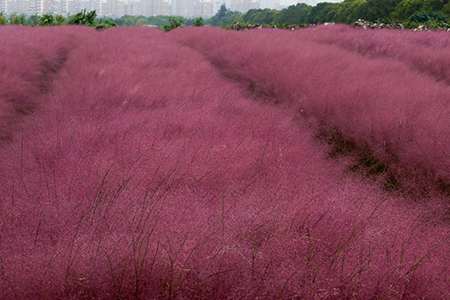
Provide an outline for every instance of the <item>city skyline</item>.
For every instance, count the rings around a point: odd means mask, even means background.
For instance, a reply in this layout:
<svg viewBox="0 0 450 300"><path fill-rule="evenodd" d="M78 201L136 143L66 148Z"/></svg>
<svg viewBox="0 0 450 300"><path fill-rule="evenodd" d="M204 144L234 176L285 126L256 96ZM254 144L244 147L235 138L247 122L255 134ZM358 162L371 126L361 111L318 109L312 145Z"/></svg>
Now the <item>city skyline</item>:
<svg viewBox="0 0 450 300"><path fill-rule="evenodd" d="M141 15L147 16L158 15L176 15L190 18L195 17L204 17L209 18L216 14L222 4L225 4L230 10L237 11L244 13L251 9L262 9L267 8L280 10L291 5L302 3L313 5L325 1L315 0L306 0L302 1L296 0L0 0L0 12L3 11L8 15L14 13L24 13L28 15L42 15L48 13L60 14L62 15L75 14L84 9L88 11L95 10L100 17L112 17L116 18L125 15L132 15L136 16ZM343 0L329 0L325 2L340 2Z"/></svg>

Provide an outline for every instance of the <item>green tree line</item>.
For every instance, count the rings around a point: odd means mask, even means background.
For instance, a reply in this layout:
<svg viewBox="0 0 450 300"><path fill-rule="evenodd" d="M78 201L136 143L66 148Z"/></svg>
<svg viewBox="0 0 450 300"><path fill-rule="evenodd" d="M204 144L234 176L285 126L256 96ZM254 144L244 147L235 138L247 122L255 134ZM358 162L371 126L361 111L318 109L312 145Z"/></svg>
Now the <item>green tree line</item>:
<svg viewBox="0 0 450 300"><path fill-rule="evenodd" d="M37 15L30 15L14 13L8 17L5 16L4 12L0 12L0 25L16 25L41 26L66 25L84 25L97 28L108 28L118 26L114 22L109 19L101 19L97 18L96 11L86 12L88 11L84 10L74 15L65 16L58 14L47 13L41 16Z"/></svg>
<svg viewBox="0 0 450 300"><path fill-rule="evenodd" d="M343 23L349 24L361 19L373 22L410 22L425 23L429 21L447 22L450 15L450 5L449 0L346 0L339 3L319 3L315 6L311 6L303 3L299 3L288 7L279 11L272 9L252 9L244 14L231 11L223 5L216 15L206 21L206 24L217 26L231 24L234 22L240 22L258 24L319 24L328 22Z"/></svg>
<svg viewBox="0 0 450 300"><path fill-rule="evenodd" d="M215 15L208 19L204 20L204 25L217 26L224 26L236 23L269 24L273 25L280 24L319 24L329 22L350 24L360 19L373 22L390 22L413 23L442 22L447 23L450 15L450 4L449 0L344 0L343 2L337 3L329 3L325 2L312 6L302 3L290 6L282 10L268 9L252 9L245 13L230 10L223 4ZM133 26L146 25L165 26L170 23L170 16L132 16L126 15L113 20L118 26ZM182 23L189 26L194 24L195 20L178 17L182 19Z"/></svg>

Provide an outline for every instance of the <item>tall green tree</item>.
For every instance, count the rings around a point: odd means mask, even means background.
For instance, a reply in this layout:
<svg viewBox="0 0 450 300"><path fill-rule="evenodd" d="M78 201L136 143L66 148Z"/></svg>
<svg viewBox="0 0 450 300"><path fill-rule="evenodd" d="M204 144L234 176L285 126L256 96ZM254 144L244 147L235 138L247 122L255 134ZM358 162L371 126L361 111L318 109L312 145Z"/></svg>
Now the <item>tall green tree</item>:
<svg viewBox="0 0 450 300"><path fill-rule="evenodd" d="M162 26L168 22L169 18L169 16L165 15L160 15L156 16L152 16L148 17L149 24L158 26Z"/></svg>
<svg viewBox="0 0 450 300"><path fill-rule="evenodd" d="M239 12L234 12L228 9L225 4L222 4L218 12L212 17L205 22L205 24L214 26L229 25L234 23L235 22L243 22L243 14Z"/></svg>
<svg viewBox="0 0 450 300"><path fill-rule="evenodd" d="M69 17L67 24L80 25L85 25L93 27L95 27L95 20L97 15L95 10L88 12L85 9L80 12L74 15Z"/></svg>
<svg viewBox="0 0 450 300"><path fill-rule="evenodd" d="M226 5L223 3L220 7L218 12L217 12L216 16L218 16L218 18L222 18L225 17L226 13L230 11L231 10L227 9Z"/></svg>
<svg viewBox="0 0 450 300"><path fill-rule="evenodd" d="M300 25L300 24L308 22L309 15L312 9L312 7L304 3L300 3L290 6L280 11L274 18L274 22L278 24L296 24Z"/></svg>
<svg viewBox="0 0 450 300"><path fill-rule="evenodd" d="M192 26L199 27L204 26L204 19L201 17L197 17L199 18L195 18L193 22Z"/></svg>
<svg viewBox="0 0 450 300"><path fill-rule="evenodd" d="M7 24L7 20L5 16L3 11L1 12L0 13L0 25L5 25Z"/></svg>
<svg viewBox="0 0 450 300"><path fill-rule="evenodd" d="M312 7L312 8L308 16L307 23L316 24L324 23L327 22L331 22L334 20L338 10L337 10L339 3L330 3L325 2L321 3L318 3L316 6Z"/></svg>
<svg viewBox="0 0 450 300"><path fill-rule="evenodd" d="M274 21L276 17L280 12L274 9L270 9L266 8L267 9L252 9L243 15L243 18L244 22L258 24L269 24L274 23Z"/></svg>
<svg viewBox="0 0 450 300"><path fill-rule="evenodd" d="M116 21L119 26L125 26L127 27L136 26L136 24L137 20L135 16L129 15L125 15L120 17L120 21L118 20Z"/></svg>
<svg viewBox="0 0 450 300"><path fill-rule="evenodd" d="M338 23L346 23L348 24L356 21L359 19L367 19L365 13L367 5L367 1L353 0L347 0L342 2L337 5L337 12L334 16L332 21Z"/></svg>
<svg viewBox="0 0 450 300"><path fill-rule="evenodd" d="M400 20L404 20L411 17L414 13L418 12L431 11L439 11L444 10L445 7L448 6L449 0L403 0L398 3L395 11L392 13L392 17Z"/></svg>
<svg viewBox="0 0 450 300"><path fill-rule="evenodd" d="M441 11L442 12L448 16L449 18L450 16L450 2L446 3L445 2L442 8Z"/></svg>
<svg viewBox="0 0 450 300"><path fill-rule="evenodd" d="M424 8L425 10L436 11L441 11L445 5L449 3L449 1L447 0L424 0Z"/></svg>
<svg viewBox="0 0 450 300"><path fill-rule="evenodd" d="M67 21L66 17L60 14L57 14L55 17L56 26L57 25L63 25L67 23Z"/></svg>
<svg viewBox="0 0 450 300"><path fill-rule="evenodd" d="M40 18L39 23L40 26L50 26L54 25L55 19L52 13L48 13L46 14L45 14Z"/></svg>
<svg viewBox="0 0 450 300"><path fill-rule="evenodd" d="M390 18L392 13L396 10L397 5L402 1L400 0L367 0L367 3L364 8L364 15L363 19L373 22L377 21L379 19L385 19Z"/></svg>
<svg viewBox="0 0 450 300"><path fill-rule="evenodd" d="M422 0L402 0L397 6L395 10L392 14L392 18L399 20L404 20L411 16L414 12L422 10L424 6L424 1Z"/></svg>
<svg viewBox="0 0 450 300"><path fill-rule="evenodd" d="M439 22L446 23L448 22L448 18L445 14L440 11L415 11L408 19L408 21L410 21L418 23L425 23L429 21L435 21Z"/></svg>
<svg viewBox="0 0 450 300"><path fill-rule="evenodd" d="M28 18L28 25L33 26L39 25L40 21L40 16L36 14L32 15L31 14Z"/></svg>
<svg viewBox="0 0 450 300"><path fill-rule="evenodd" d="M173 29L177 28L183 25L185 21L183 17L173 16L171 16L170 15L168 24L164 25L163 28L164 31L169 31Z"/></svg>
<svg viewBox="0 0 450 300"><path fill-rule="evenodd" d="M243 16L244 23L245 22L251 22L251 20L254 24L256 22L252 20L254 20L257 19L262 10L263 9L250 9L250 10L246 12Z"/></svg>
<svg viewBox="0 0 450 300"><path fill-rule="evenodd" d="M137 19L135 24L137 25L135 26L142 26L147 25L149 24L147 19L145 18L140 18L142 19Z"/></svg>
<svg viewBox="0 0 450 300"><path fill-rule="evenodd" d="M27 25L27 18L25 14L23 13L19 15L16 11L16 13L12 14L9 19L10 23L10 24L17 25Z"/></svg>

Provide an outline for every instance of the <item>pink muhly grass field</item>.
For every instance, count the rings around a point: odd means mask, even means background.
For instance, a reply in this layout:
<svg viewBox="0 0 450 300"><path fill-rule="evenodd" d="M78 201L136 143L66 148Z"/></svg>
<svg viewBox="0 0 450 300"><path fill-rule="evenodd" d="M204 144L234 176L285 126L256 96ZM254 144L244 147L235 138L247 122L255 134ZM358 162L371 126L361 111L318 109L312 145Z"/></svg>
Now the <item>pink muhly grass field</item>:
<svg viewBox="0 0 450 300"><path fill-rule="evenodd" d="M40 104L40 96L50 90L52 86L52 79L67 58L67 54L77 41L75 34L80 37L82 30L69 29L65 33L55 28L36 34L37 29L33 29L17 26L12 27L0 26L0 34L5 42L0 45L0 80L1 84L0 97L0 139L8 140L15 131L22 126L22 122L25 116L34 112Z"/></svg>
<svg viewBox="0 0 450 300"><path fill-rule="evenodd" d="M371 34L360 30L337 26L321 27L293 32L267 29L258 31L241 32L221 31L212 28L192 29L188 28L170 33L184 44L204 54L224 75L237 81L255 97L274 103L288 104L290 110L296 110L298 116L306 116L321 125L320 134L329 136L337 132L340 140L336 142L344 147L350 143L362 154L361 161L375 160L381 163L395 186L401 186L403 191L410 192L429 193L435 190L450 192L450 114L449 109L450 87L425 73L419 72L395 57L378 55L374 57L343 49L348 47L338 46L331 42L323 44L317 41L330 39L335 32L349 39L353 35ZM375 31L374 34L398 37L401 32ZM380 47L385 46L387 38L381 39ZM405 39L416 32L405 33ZM429 56L429 51L424 51L424 59ZM346 44L340 40L335 44ZM436 37L448 38L442 35Z"/></svg>
<svg viewBox="0 0 450 300"><path fill-rule="evenodd" d="M415 70L422 72L438 81L444 81L447 85L450 84L450 62L448 48L450 45L450 36L444 32L433 32L391 31L382 30L370 32L372 31L359 30L346 26L339 25L327 28L324 26L317 27L317 33L313 30L303 32L302 38L318 41L325 44L331 44L339 46L347 50L354 51L361 54L372 57L386 57L401 61Z"/></svg>
<svg viewBox="0 0 450 300"><path fill-rule="evenodd" d="M147 28L116 28L98 32L88 28L67 26L54 28L0 27L1 34L12 41L0 47L2 75L0 115L7 117L0 130L0 299L440 299L450 297L448 203L437 197L408 198L386 191L375 181L366 181L362 176L346 172L353 158L330 159L327 153L331 148L314 138L319 130L334 128L363 147L373 149L401 180L408 171L438 170L445 179L448 160L433 162L440 155L437 144L445 147L445 110L446 86L429 80L430 88L422 91L418 75L394 59L388 68L385 60L370 58L318 42L297 40L294 32L262 30L243 33L208 28L180 29L169 33ZM428 116L434 117L439 106L443 115L432 126L425 122ZM428 176L412 174L410 178L422 178L417 186L434 183ZM21 101L33 103L33 110L20 112ZM435 97L426 105L420 96ZM417 154L419 145L431 152ZM415 183L408 177L402 185ZM367 84L363 77L376 80ZM407 160L412 166L399 166ZM394 80L399 71L403 79ZM435 135L426 139L434 127ZM58 66L49 71L48 64Z"/></svg>

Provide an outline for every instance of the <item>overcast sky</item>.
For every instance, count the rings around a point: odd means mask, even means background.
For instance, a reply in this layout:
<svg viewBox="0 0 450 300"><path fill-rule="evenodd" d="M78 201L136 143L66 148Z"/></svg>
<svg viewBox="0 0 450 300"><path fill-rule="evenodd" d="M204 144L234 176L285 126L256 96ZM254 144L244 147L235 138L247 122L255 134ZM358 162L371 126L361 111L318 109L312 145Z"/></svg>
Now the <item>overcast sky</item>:
<svg viewBox="0 0 450 300"><path fill-rule="evenodd" d="M342 2L344 0L330 0L326 1L316 0L298 0L300 1L294 0L280 0L280 4L283 5L294 5L297 3L305 3L309 5L316 5L317 3L324 2L334 2L334 3L338 2Z"/></svg>

